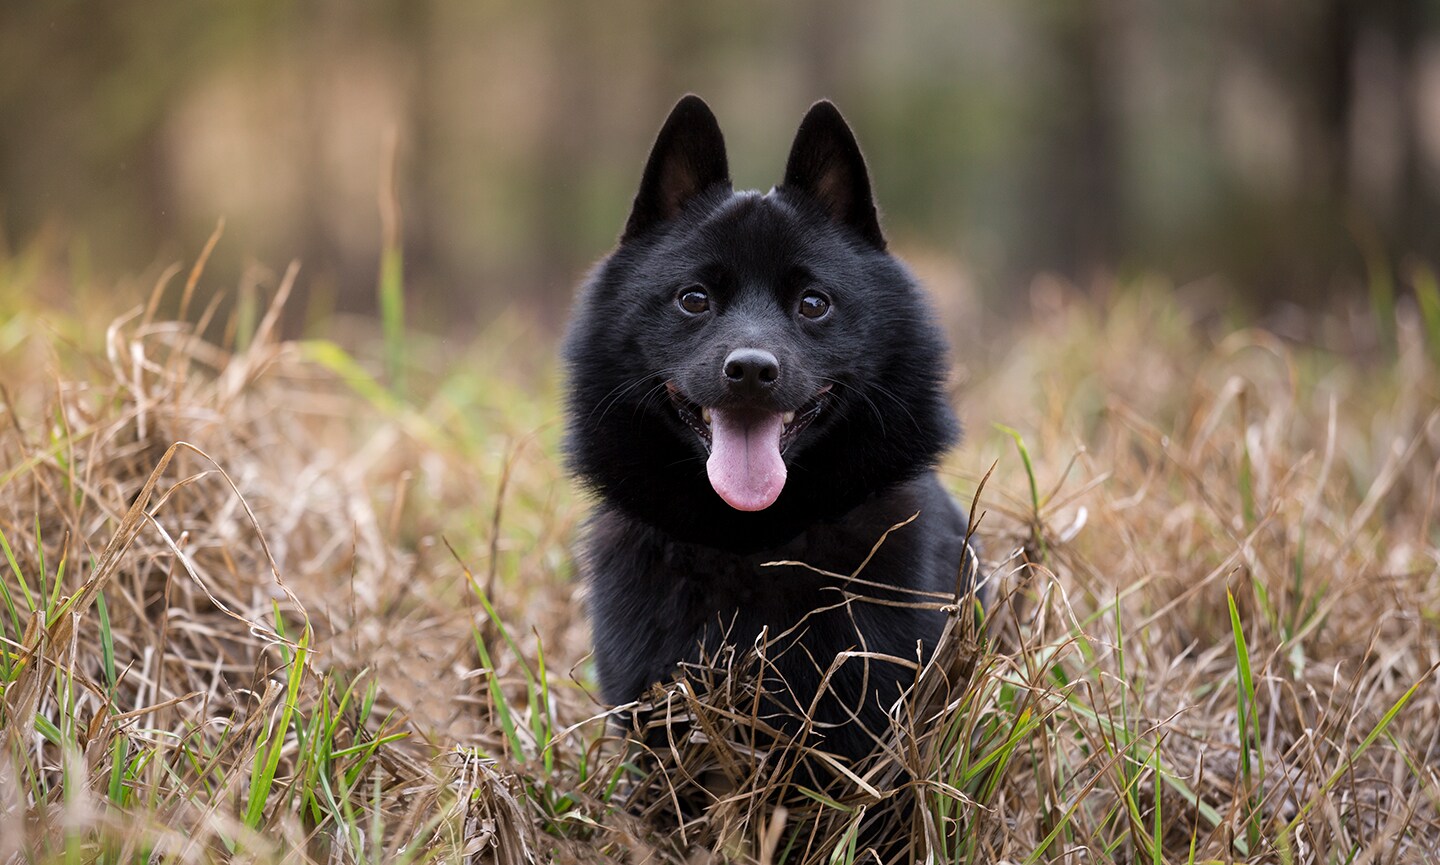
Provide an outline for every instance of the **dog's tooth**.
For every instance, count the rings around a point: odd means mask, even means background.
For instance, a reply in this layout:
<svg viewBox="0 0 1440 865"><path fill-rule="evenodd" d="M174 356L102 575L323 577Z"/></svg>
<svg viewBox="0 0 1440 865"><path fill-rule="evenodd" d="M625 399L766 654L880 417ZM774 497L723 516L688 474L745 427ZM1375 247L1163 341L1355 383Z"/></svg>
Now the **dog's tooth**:
<svg viewBox="0 0 1440 865"><path fill-rule="evenodd" d="M793 422L795 418L795 412L790 411L784 413L782 416L782 422L787 425Z"/></svg>
<svg viewBox="0 0 1440 865"><path fill-rule="evenodd" d="M711 410L707 407L702 407L701 414L702 419L707 425L711 424L712 417L711 414Z"/></svg>

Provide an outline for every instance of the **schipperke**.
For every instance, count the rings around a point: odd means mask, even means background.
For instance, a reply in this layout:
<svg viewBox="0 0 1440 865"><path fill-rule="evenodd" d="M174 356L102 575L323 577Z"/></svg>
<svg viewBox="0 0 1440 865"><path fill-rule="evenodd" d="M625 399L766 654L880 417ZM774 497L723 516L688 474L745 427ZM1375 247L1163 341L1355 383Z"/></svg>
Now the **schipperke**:
<svg viewBox="0 0 1440 865"><path fill-rule="evenodd" d="M935 315L907 269L886 251L864 160L849 126L828 100L813 105L798 128L781 185L766 193L732 190L721 129L704 100L692 95L679 100L657 136L618 247L596 267L578 297L563 351L568 370L567 453L571 469L600 499L584 539L581 559L602 696L616 704L638 699L683 663L715 656L723 642L745 650L766 638L768 706L781 714L810 711L813 746L856 760L870 753L889 727L885 712L915 679L915 665L931 653L947 615L938 609L968 571L967 516L940 485L933 467L958 436L958 423L945 397L946 345ZM874 551L884 532L916 515ZM780 730L798 728L771 717Z"/></svg>

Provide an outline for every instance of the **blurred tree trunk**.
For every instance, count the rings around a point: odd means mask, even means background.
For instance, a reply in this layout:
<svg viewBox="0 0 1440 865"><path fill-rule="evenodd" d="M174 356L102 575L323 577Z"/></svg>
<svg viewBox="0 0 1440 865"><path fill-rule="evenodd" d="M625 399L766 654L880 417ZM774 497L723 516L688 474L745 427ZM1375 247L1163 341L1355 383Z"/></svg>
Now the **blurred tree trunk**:
<svg viewBox="0 0 1440 865"><path fill-rule="evenodd" d="M400 4L391 17L397 21L402 50L415 59L410 82L407 113L398 134L397 172L401 207L404 259L407 283L413 283L417 277L435 283L452 285L459 281L454 263L443 260L435 242L433 220L441 210L437 194L433 154L439 151L437 128L441 114L436 68L441 44L436 6L438 0L412 0ZM444 292L446 306L457 303L461 308L474 312L477 299L472 291Z"/></svg>
<svg viewBox="0 0 1440 865"><path fill-rule="evenodd" d="M1040 265L1053 268L1086 288L1102 269L1114 264L1119 253L1120 177L1119 91L1111 65L1118 54L1115 0L1090 0L1053 10L1049 44L1057 78L1043 103L1049 116L1044 139L1039 148L1034 174L1039 186L1032 190L1031 216L1039 228L1030 235L1042 244Z"/></svg>
<svg viewBox="0 0 1440 865"><path fill-rule="evenodd" d="M1393 38L1400 72L1400 95L1403 147L1400 185L1401 197L1393 223L1397 229L1394 233L1400 255L1419 254L1433 256L1437 253L1436 226L1440 224L1440 205L1434 172L1426 168L1422 137L1422 100L1438 96L1422 92L1420 70L1422 37L1428 17L1426 4L1419 0L1391 0L1378 6L1375 11L1384 16L1384 26Z"/></svg>
<svg viewBox="0 0 1440 865"><path fill-rule="evenodd" d="M596 5L553 0L546 12L550 27L549 73L536 165L536 291L533 296L546 310L565 307L582 265L577 243L583 232L579 217L587 210L581 197L588 195L587 172L593 162L588 153L598 131L597 113L606 107L596 87L601 74L597 60L596 14L611 14Z"/></svg>
<svg viewBox="0 0 1440 865"><path fill-rule="evenodd" d="M1346 237L1340 238L1342 249L1383 255L1392 268L1408 254L1435 255L1436 248L1434 227L1440 219L1440 203L1425 164L1421 127L1423 106L1419 71L1421 39L1428 21L1424 0L1334 0L1326 4L1319 31L1319 47L1303 66L1310 91L1306 96L1318 106L1326 197L1337 209L1336 220L1345 224ZM1394 148L1393 158L1380 161L1390 169L1383 181L1384 195L1365 195L1352 172L1366 148ZM1369 127L1361 100L1381 95L1396 105L1393 115L1381 112L1388 128ZM1363 74L1371 79L1368 91L1356 87ZM1299 255L1314 255L1313 249L1301 249Z"/></svg>
<svg viewBox="0 0 1440 865"><path fill-rule="evenodd" d="M805 0L801 13L803 21L801 51L804 59L803 72L803 84L807 103L823 98L839 98L843 79L841 72L846 58L854 55L852 26L859 20L854 0Z"/></svg>
<svg viewBox="0 0 1440 865"><path fill-rule="evenodd" d="M1300 96L1315 105L1322 140L1318 144L1324 186L1333 200L1340 200L1349 186L1351 155L1348 139L1353 105L1358 23L1354 0L1332 0L1326 4L1319 29L1318 46L1301 71L1310 92Z"/></svg>
<svg viewBox="0 0 1440 865"><path fill-rule="evenodd" d="M297 52L297 62L302 70L299 94L301 105L301 140L296 159L302 166L302 176L308 180L301 196L299 256L312 277L335 279L334 295L341 310L368 312L375 310L374 292L367 290L373 283L365 281L359 272L346 273L338 246L331 234L326 212L330 206L330 194L324 148L327 66L333 59L336 41L342 39L344 11L332 1L303 4L297 12L298 24L297 42L311 46L311 50ZM301 301L290 306L300 311L304 306L303 293Z"/></svg>

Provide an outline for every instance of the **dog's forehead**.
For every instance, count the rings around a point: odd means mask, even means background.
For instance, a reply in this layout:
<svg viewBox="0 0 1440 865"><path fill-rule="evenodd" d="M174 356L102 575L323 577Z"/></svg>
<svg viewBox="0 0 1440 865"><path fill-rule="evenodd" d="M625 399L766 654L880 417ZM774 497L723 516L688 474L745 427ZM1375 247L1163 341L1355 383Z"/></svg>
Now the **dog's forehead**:
<svg viewBox="0 0 1440 865"><path fill-rule="evenodd" d="M802 217L792 205L772 191L766 195L756 191L735 192L706 215L697 233L704 247L729 267L744 270L758 269L764 271L784 268L805 254L807 230Z"/></svg>
<svg viewBox="0 0 1440 865"><path fill-rule="evenodd" d="M702 231L712 237L746 235L784 234L794 230L797 216L793 208L773 193L766 195L752 189L733 193L707 214L702 224Z"/></svg>

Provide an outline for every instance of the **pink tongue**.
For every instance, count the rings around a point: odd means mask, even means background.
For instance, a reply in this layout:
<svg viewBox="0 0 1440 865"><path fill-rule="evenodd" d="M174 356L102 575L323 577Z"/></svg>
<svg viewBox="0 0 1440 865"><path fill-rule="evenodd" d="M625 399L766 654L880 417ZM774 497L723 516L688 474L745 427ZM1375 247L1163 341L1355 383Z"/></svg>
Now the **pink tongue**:
<svg viewBox="0 0 1440 865"><path fill-rule="evenodd" d="M787 470L780 453L780 440L784 425L779 413L713 408L711 412L712 449L707 464L708 476L713 488L727 504L741 511L758 511L769 507L779 496L787 477Z"/></svg>

